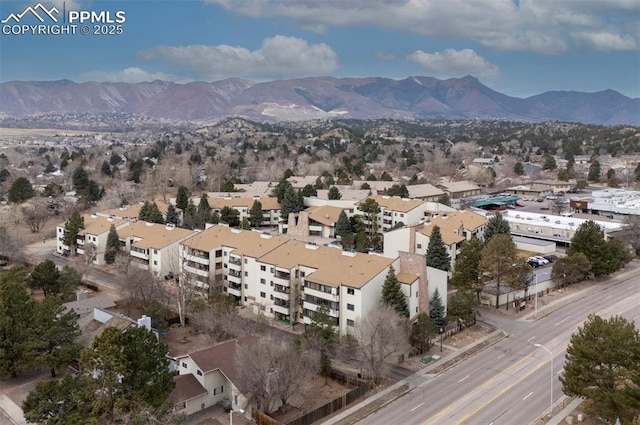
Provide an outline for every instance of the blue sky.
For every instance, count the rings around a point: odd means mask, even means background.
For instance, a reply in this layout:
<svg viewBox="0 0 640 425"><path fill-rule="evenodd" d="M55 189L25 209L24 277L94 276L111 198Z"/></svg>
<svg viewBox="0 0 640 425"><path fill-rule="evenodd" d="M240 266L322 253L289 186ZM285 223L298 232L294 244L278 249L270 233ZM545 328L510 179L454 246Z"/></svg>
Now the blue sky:
<svg viewBox="0 0 640 425"><path fill-rule="evenodd" d="M100 35L79 33L81 24L77 22L76 35L11 34L19 25L40 24L32 14L25 14L18 22L9 18L0 35L0 81L70 79L77 82L94 81L140 82L158 79L182 82L197 80L211 81L234 77L258 81L313 76L380 76L401 79L415 74L446 78L473 75L489 87L512 96L524 97L552 90L574 90L592 92L611 88L631 97L640 97L640 2L636 0L209 0L142 1L67 0L64 4L65 18L70 11L108 12L113 20L117 11L123 11L127 19L122 24L122 34ZM0 1L0 20L19 14L29 6L35 7L39 1ZM40 0L47 11L55 6L62 17L63 0ZM87 21L91 33L101 23Z"/></svg>

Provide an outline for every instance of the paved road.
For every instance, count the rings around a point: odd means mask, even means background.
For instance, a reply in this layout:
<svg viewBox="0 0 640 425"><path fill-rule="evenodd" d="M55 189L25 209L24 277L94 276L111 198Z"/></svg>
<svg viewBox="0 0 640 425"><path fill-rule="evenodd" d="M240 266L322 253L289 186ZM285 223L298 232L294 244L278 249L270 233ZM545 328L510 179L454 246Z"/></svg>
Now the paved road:
<svg viewBox="0 0 640 425"><path fill-rule="evenodd" d="M558 376L562 372L566 347L570 337L591 312L606 317L617 314L640 323L640 271L637 262L633 267L616 277L621 283L572 302L561 308L535 321L525 320L500 320L509 337L462 362L456 367L436 376L423 374L411 379L415 386L408 394L389 404L365 419L362 423L386 425L392 423L415 424L437 424L506 425L531 423L540 416L549 412L551 401L551 386L553 386L553 404L557 404L563 396ZM537 347L533 344L542 344L551 351L552 356L543 348ZM550 364L553 356L553 370Z"/></svg>

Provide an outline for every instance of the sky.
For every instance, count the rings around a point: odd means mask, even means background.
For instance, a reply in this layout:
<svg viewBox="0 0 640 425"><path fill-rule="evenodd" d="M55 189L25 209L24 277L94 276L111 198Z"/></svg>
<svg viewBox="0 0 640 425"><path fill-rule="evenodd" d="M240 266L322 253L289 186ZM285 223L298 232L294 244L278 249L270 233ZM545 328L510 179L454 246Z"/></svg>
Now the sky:
<svg viewBox="0 0 640 425"><path fill-rule="evenodd" d="M137 82L159 80L179 82L219 80L232 77L258 81L316 76L355 77L377 76L398 79L420 75L445 79L472 75L491 88L511 96L526 97L552 90L570 90L590 92L612 89L630 97L640 97L640 0L172 0L68 0L0 1L0 81L69 79L78 82L100 81ZM68 32L61 34L42 34L48 32Z"/></svg>

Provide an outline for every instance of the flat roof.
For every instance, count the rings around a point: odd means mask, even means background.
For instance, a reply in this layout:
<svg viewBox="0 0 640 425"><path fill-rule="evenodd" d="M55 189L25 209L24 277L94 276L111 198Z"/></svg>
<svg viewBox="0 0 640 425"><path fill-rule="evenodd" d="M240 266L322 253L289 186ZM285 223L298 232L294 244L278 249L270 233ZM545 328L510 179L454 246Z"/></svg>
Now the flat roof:
<svg viewBox="0 0 640 425"><path fill-rule="evenodd" d="M259 201L262 206L262 210L277 210L281 209L276 197L261 197L243 196L235 193L228 197L222 197L208 196L207 200L212 209L221 209L225 207L234 208L245 208L250 209L255 201ZM200 198L196 201L194 198L194 204L197 206L199 202Z"/></svg>
<svg viewBox="0 0 640 425"><path fill-rule="evenodd" d="M500 213L506 220L510 222L522 224L529 224L556 229L573 231L577 229L580 225L589 220L572 217L567 217L549 214L542 214L511 210L507 210ZM602 228L606 230L615 230L624 227L621 223L592 220Z"/></svg>
<svg viewBox="0 0 640 425"><path fill-rule="evenodd" d="M194 233L194 231L177 227L171 227L164 224L150 223L143 221L138 221L118 230L118 234L120 238L125 239L133 237L140 238L141 240L133 243L133 246L144 249L153 248L163 248L171 244L179 241Z"/></svg>
<svg viewBox="0 0 640 425"><path fill-rule="evenodd" d="M379 206L392 211L396 211L405 213L425 204L425 202L421 200L413 199L403 198L396 196L391 197L383 195L373 195L368 197L368 198L375 200Z"/></svg>
<svg viewBox="0 0 640 425"><path fill-rule="evenodd" d="M502 205L511 202L517 201L520 197L513 195L509 196L499 196L482 199L477 201L472 205L475 207L480 207L490 205Z"/></svg>
<svg viewBox="0 0 640 425"><path fill-rule="evenodd" d="M512 235L512 240L515 242L525 243L538 246L545 247L551 245L555 245L555 243L556 242L539 239L524 237L522 236Z"/></svg>

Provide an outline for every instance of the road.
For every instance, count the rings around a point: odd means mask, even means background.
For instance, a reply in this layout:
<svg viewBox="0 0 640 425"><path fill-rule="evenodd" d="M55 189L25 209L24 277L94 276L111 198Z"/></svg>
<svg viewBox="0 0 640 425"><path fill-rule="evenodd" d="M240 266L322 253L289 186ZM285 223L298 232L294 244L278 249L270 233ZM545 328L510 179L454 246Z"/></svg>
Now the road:
<svg viewBox="0 0 640 425"><path fill-rule="evenodd" d="M385 425L391 423L414 424L435 424L506 425L531 423L549 411L551 403L551 386L553 390L553 404L557 405L563 396L558 376L562 372L568 339L592 312L607 318L616 314L640 324L640 269L636 262L632 267L615 277L621 283L572 302L558 310L536 320L500 320L502 328L509 334L507 338L460 363L456 367L438 375L423 375L412 378L412 385L416 386L406 395L385 406L365 419L361 423ZM541 344L552 352L552 356L543 348L534 345ZM553 356L553 369L550 363Z"/></svg>

